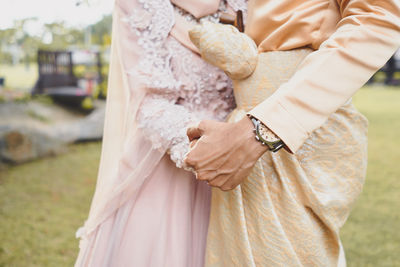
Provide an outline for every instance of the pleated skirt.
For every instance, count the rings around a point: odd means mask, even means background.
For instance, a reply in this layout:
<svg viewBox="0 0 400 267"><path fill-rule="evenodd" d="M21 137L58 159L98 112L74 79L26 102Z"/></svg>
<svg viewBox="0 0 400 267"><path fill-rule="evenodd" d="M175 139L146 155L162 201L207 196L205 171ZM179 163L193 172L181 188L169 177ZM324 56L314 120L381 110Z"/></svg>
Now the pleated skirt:
<svg viewBox="0 0 400 267"><path fill-rule="evenodd" d="M318 129L312 134L296 154L291 154L283 149L276 153L266 152L256 163L251 173L243 183L232 191L225 192L214 188L212 192L210 220L207 239L205 266L243 266L247 267L258 266L346 266L345 257L339 236L339 230L348 217L353 204L361 192L365 178L367 161L367 131L368 123L365 117L357 111L350 100L341 107ZM230 115L228 121L239 121L248 111L268 97L293 75L301 62L313 50L307 49L295 49L297 50L268 52L260 55L258 66L249 85L233 83L237 107Z"/></svg>

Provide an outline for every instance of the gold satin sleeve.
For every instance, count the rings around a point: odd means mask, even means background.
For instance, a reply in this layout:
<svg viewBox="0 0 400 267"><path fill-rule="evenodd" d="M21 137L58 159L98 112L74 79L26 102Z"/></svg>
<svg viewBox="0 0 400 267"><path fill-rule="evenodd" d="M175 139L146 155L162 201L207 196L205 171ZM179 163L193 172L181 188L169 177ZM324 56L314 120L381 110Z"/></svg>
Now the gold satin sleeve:
<svg viewBox="0 0 400 267"><path fill-rule="evenodd" d="M350 99L355 92L380 68L400 46L400 4L398 0L338 0L337 3L341 17L335 31L320 45L319 49L307 56L300 66L297 72L270 97L252 109L248 113L258 118L282 139L290 150L294 153L298 150L313 131L318 128L327 120L329 116Z"/></svg>

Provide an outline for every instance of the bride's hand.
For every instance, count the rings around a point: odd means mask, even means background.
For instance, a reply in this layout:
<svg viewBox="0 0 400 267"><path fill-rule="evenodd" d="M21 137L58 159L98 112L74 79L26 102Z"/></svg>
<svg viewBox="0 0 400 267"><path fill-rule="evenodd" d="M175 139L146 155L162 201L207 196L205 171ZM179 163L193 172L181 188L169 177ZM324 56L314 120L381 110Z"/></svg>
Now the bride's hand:
<svg viewBox="0 0 400 267"><path fill-rule="evenodd" d="M191 143L191 148L185 159L185 163L189 166L193 167L199 180L206 180L212 186L218 187L224 191L233 189L238 185L249 175L252 168L260 156L267 151L267 147L256 141L253 130L254 126L247 116L235 123L228 123L204 120L200 122L198 126L188 128L187 134Z"/></svg>

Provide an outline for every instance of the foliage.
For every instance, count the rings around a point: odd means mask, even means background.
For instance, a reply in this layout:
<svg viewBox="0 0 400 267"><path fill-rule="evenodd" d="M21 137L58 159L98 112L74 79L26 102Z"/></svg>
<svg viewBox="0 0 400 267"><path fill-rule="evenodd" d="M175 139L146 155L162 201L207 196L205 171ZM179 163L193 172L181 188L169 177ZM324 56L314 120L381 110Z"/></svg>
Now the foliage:
<svg viewBox="0 0 400 267"><path fill-rule="evenodd" d="M64 50L72 46L77 47L85 47L95 45L105 48L110 45L110 40L112 20L112 15L105 15L101 20L94 24L82 29L67 27L64 22L44 23L42 33L34 35L26 30L28 24L38 20L35 18L28 18L15 21L13 27L8 29L0 30L0 64L16 64L25 61L29 62L36 61L36 54L38 49L57 50Z"/></svg>
<svg viewBox="0 0 400 267"><path fill-rule="evenodd" d="M92 42L92 43L105 46L109 46L111 43L111 36L112 16L110 15L106 15L108 16L103 16L102 20L91 26Z"/></svg>
<svg viewBox="0 0 400 267"><path fill-rule="evenodd" d="M0 173L0 266L41 266L72 266L78 251L78 242L74 237L76 229L82 225L87 216L96 178L101 148L101 143L72 145L69 153L56 157L39 160L20 166L12 167ZM355 105L370 119L369 165L367 178L364 190L341 234L347 257L349 267L370 266L400 266L400 233L399 228L400 212L398 208L400 201L400 166L398 162L400 155L400 107L400 90L386 90L376 88L362 90L354 97Z"/></svg>
<svg viewBox="0 0 400 267"><path fill-rule="evenodd" d="M31 89L34 85L38 77L37 64L30 64L28 65L20 64L12 66L13 65L4 65L0 64L0 76L5 78L5 87L14 90L20 90L27 91Z"/></svg>

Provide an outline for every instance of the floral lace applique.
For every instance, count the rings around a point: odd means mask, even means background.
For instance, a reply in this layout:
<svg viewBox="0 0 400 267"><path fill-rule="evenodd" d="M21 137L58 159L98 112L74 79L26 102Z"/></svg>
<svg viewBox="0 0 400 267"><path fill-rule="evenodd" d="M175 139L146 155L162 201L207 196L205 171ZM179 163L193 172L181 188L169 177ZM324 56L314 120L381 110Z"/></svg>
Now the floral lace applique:
<svg viewBox="0 0 400 267"><path fill-rule="evenodd" d="M141 105L137 116L138 126L147 138L151 140L154 148L166 150L170 157L180 168L184 167L183 160L189 148L189 141L186 135L186 130L189 124L205 119L212 119L222 121L235 107L231 82L224 72L213 66L203 61L200 57L184 46L168 34L173 24L173 12L180 12L186 19L195 23L199 21L185 11L175 6L168 6L169 1L142 1L143 10L136 11L126 20L139 38L139 44L143 49L143 55L136 68L141 72L130 71L130 75L141 75L146 78L147 93ZM219 12L199 20L219 20ZM225 0L221 3L220 11L226 8Z"/></svg>
<svg viewBox="0 0 400 267"><path fill-rule="evenodd" d="M162 0L154 0L150 1L144 0L137 1L142 5L142 9L135 9L131 15L123 20L129 24L132 30L138 37L138 44L143 50L142 56L137 65L132 70L128 70L128 74L140 76L146 83L149 88L159 88L172 89L179 85L173 77L169 64L171 56L165 46L165 40L168 36L170 31L175 23L174 18L174 10L170 1Z"/></svg>
<svg viewBox="0 0 400 267"><path fill-rule="evenodd" d="M247 11L247 0L226 0L229 6L232 7L235 11L240 10L242 10L246 15Z"/></svg>
<svg viewBox="0 0 400 267"><path fill-rule="evenodd" d="M200 119L207 119L224 120L228 113L235 107L231 81L223 71L207 63L198 56L172 38L167 40L169 49L172 51L173 55L171 59L171 65L174 70L175 78L181 82L181 86L177 92L178 100L179 104L184 106L189 110L196 113Z"/></svg>
<svg viewBox="0 0 400 267"><path fill-rule="evenodd" d="M185 155L188 151L189 141L186 135L186 129L189 124L198 121L194 114L190 112L182 106L173 103L159 95L148 95L143 101L137 117L139 125L145 137L152 141L153 148L165 150L169 153L172 160L176 163L177 167L183 168L183 160Z"/></svg>
<svg viewBox="0 0 400 267"><path fill-rule="evenodd" d="M221 0L220 3L219 7L219 11L213 14L199 18L199 19L194 16L190 13L183 9L177 6L174 6L175 12L176 12L185 19L185 20L194 24L196 24L200 23L204 21L208 21L212 22L217 23L219 22L220 14L227 11L227 5L225 0Z"/></svg>

